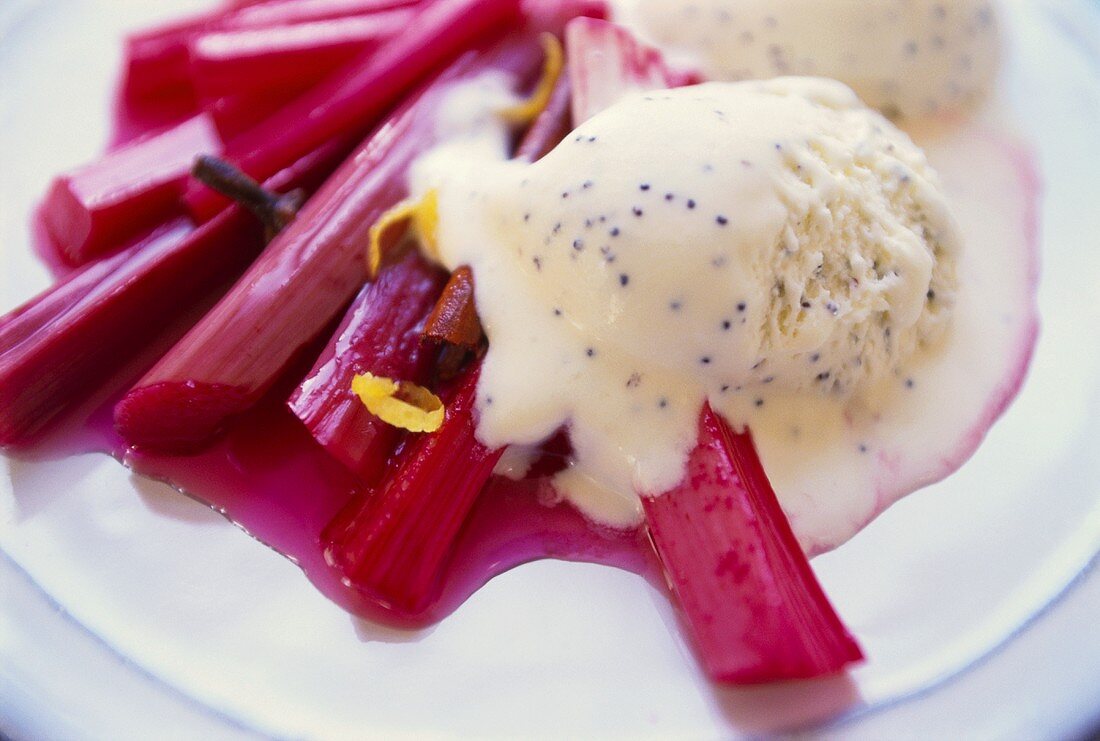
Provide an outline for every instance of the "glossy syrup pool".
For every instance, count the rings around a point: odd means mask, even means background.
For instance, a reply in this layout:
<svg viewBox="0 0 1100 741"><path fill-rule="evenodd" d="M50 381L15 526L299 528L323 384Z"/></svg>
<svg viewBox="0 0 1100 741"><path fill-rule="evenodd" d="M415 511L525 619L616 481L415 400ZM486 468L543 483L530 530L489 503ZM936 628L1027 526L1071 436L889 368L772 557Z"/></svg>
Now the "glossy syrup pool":
<svg viewBox="0 0 1100 741"><path fill-rule="evenodd" d="M129 448L113 428L113 407L118 398L186 329L180 326L166 328L164 336L127 365L95 399L71 414L35 448L11 453L48 458L92 452L107 453L138 474L163 482L219 512L247 533L296 563L324 595L354 615L395 627L418 628L443 620L490 579L524 563L546 558L604 564L640 574L658 588L665 589L659 565L643 531L612 532L591 524L570 505L549 502L546 481L536 476L520 481L494 476L487 484L461 532L432 604L414 619L391 612L341 581L340 574L325 562L320 532L349 500L362 493L355 478L325 452L284 404L293 386L295 369L254 409L238 418L212 445L194 455L162 455ZM152 129L179 119L178 110L130 110L116 100L114 134L109 148L118 147ZM58 280L70 271L35 212L29 227L36 255ZM180 322L182 326L198 319L201 306ZM547 467L535 464L533 474Z"/></svg>
<svg viewBox="0 0 1100 741"><path fill-rule="evenodd" d="M495 476L485 489L460 536L436 600L424 614L412 621L393 615L341 582L339 574L325 563L319 533L356 492L356 482L313 441L306 430L276 398L237 421L225 436L201 454L190 456L159 456L125 449L114 433L107 408L93 417L89 426L112 454L138 473L163 481L218 510L251 535L296 562L321 592L350 612L378 622L413 627L436 622L449 614L491 578L522 563L546 557L603 563L651 575L647 548L638 533L600 533L569 506L549 506L539 501L540 480L513 481Z"/></svg>
<svg viewBox="0 0 1100 741"><path fill-rule="evenodd" d="M526 562L547 558L603 564L638 573L663 590L659 565L642 531L607 531L593 525L569 505L548 502L546 478L537 476L518 481L494 475L487 484L459 536L435 598L425 612L413 618L392 613L341 581L340 574L325 562L320 532L350 499L362 494L356 479L318 445L284 403L285 389L276 389L261 404L235 421L211 446L193 455L164 455L128 448L115 430L112 416L114 403L130 384L116 381L113 392L71 415L35 447L11 453L45 459L92 452L107 453L138 474L163 482L218 511L248 534L292 560L324 595L351 613L389 626L414 629L441 621L492 578ZM123 377L130 378L152 359L147 357L134 362Z"/></svg>
<svg viewBox="0 0 1100 741"><path fill-rule="evenodd" d="M192 455L164 455L128 448L113 427L113 404L180 332L169 329L169 336L129 364L99 397L71 415L34 448L11 453L36 458L52 458L91 452L107 453L135 472L165 483L219 512L247 533L295 562L324 595L348 611L366 619L396 627L419 628L442 620L493 577L529 561L547 558L604 564L640 574L663 589L659 566L644 533L608 531L591 524L570 505L549 503L545 478L535 476L521 481L495 476L487 484L459 536L435 600L425 612L413 619L390 612L342 582L339 573L325 562L320 533L350 498L361 494L357 480L319 446L284 404L292 383L273 390L260 405L236 420L209 448ZM67 271L39 223L32 228L37 253L59 278Z"/></svg>

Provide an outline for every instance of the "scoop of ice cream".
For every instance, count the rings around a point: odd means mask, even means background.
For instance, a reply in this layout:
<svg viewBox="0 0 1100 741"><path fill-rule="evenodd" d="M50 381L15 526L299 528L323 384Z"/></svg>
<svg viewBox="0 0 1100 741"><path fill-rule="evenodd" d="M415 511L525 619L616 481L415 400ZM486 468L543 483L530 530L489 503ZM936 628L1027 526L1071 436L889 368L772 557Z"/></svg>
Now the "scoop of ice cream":
<svg viewBox="0 0 1100 741"><path fill-rule="evenodd" d="M616 491L629 500L635 490L658 491L677 483L703 399L733 415L737 398L750 413L774 395L810 394L844 400L889 378L918 351L935 343L947 324L955 292L954 264L960 243L938 183L919 149L886 119L862 106L850 90L832 80L789 78L763 82L719 83L632 96L590 119L547 156L532 165L437 159L423 161L417 180L439 187L439 247L446 264L473 266L479 310L491 343L482 377L480 434L488 443L533 442L569 423L578 460L562 487L586 509L606 512Z"/></svg>
<svg viewBox="0 0 1100 741"><path fill-rule="evenodd" d="M946 205L921 153L899 130L866 109L843 85L818 79L785 79L761 83L713 84L635 97L596 117L540 162L516 171L493 190L487 205L501 243L523 250L515 275L546 308L557 308L598 353L612 349L643 364L723 384L846 393L888 375L915 350L940 335L954 292L952 263L958 240Z"/></svg>
<svg viewBox="0 0 1100 741"><path fill-rule="evenodd" d="M616 18L663 48L702 68L712 80L760 79L786 75L818 75L838 79L849 85L870 105L892 116L920 116L958 109L981 97L991 84L999 64L999 42L996 13L990 0L883 0L879 2L832 0L617 0Z"/></svg>

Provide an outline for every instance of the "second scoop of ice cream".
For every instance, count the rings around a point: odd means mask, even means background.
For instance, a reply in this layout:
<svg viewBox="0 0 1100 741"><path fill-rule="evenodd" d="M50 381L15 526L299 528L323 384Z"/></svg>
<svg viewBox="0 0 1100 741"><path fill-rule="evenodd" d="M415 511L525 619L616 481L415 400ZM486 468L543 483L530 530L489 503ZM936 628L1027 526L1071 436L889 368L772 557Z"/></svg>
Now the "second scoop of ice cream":
<svg viewBox="0 0 1100 741"><path fill-rule="evenodd" d="M853 87L867 103L891 115L916 117L959 109L984 96L998 69L1000 44L995 4L989 0L746 0L614 0L615 17L671 53L701 67L711 79L738 80L790 75L817 75L835 78Z"/></svg>
<svg viewBox="0 0 1100 741"><path fill-rule="evenodd" d="M893 377L911 356L935 344L948 323L955 290L954 259L960 247L957 231L936 179L918 148L882 117L868 110L841 84L817 79L789 78L766 82L718 83L630 97L588 121L541 161L530 165L453 157L445 168L439 156L422 162L418 185L439 187L439 245L448 266L471 264L476 278L478 307L491 343L481 385L479 434L490 444L535 442L569 423L577 462L559 481L566 494L600 520L627 525L634 491L662 491L678 481L704 398L738 424L746 424L773 394L828 395L842 403Z"/></svg>

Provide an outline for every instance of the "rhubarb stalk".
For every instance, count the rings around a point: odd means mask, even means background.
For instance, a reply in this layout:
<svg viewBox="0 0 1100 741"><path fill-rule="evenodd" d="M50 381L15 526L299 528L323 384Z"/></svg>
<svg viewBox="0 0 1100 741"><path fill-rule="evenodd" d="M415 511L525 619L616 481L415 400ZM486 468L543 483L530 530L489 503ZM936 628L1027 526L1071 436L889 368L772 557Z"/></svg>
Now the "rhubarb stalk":
<svg viewBox="0 0 1100 741"><path fill-rule="evenodd" d="M558 80L545 108L534 121L521 141L516 153L516 158L530 162L536 161L550 152L571 130L571 87L569 69L566 68Z"/></svg>
<svg viewBox="0 0 1100 741"><path fill-rule="evenodd" d="M223 140L229 140L247 131L271 115L308 89L308 83L305 87L287 86L275 91L237 94L204 99L201 103L202 109L211 116Z"/></svg>
<svg viewBox="0 0 1100 741"><path fill-rule="evenodd" d="M326 558L354 588L381 605L409 618L422 614L439 591L441 578L460 530L504 450L491 450L476 440L475 403L478 369L475 365L466 372L453 393L445 397L446 415L442 427L433 433L419 436L404 450L391 474L373 491L353 499L323 532Z"/></svg>
<svg viewBox="0 0 1100 741"><path fill-rule="evenodd" d="M436 115L456 83L490 69L514 73L517 79L527 79L539 63L539 51L524 38L500 46L491 54L470 53L398 111L340 169L220 303L132 389L119 405L119 425L128 442L157 448L192 447L214 436L229 418L251 407L271 387L298 352L310 344L343 310L366 280L365 250L373 223L407 195L407 171L414 159L437 143ZM173 414L179 407L193 410L186 417Z"/></svg>
<svg viewBox="0 0 1100 741"><path fill-rule="evenodd" d="M581 16L569 22L565 32L566 48L571 70L573 125L578 126L596 113L606 108L628 93L682 86L700 81L699 74L677 71L667 64L660 51L639 41L628 29L613 23Z"/></svg>
<svg viewBox="0 0 1100 741"><path fill-rule="evenodd" d="M194 94L191 82L191 44L206 32L221 30L250 30L277 27L355 15L365 15L412 4L416 0L282 0L263 2L252 1L233 4L227 8L198 15L132 35L126 41L125 61L126 69L124 90L128 98L135 100Z"/></svg>
<svg viewBox="0 0 1100 741"><path fill-rule="evenodd" d="M410 251L397 262L383 270L378 279L362 288L333 338L289 401L289 407L327 451L367 484L374 484L381 476L400 435L400 431L374 417L351 390L353 377L365 373L420 384L427 383L432 357L431 349L421 342L421 331L444 282L444 272L431 266L415 251Z"/></svg>
<svg viewBox="0 0 1100 741"><path fill-rule="evenodd" d="M253 177L261 180L331 137L354 131L364 134L413 86L481 39L516 25L520 16L519 0L438 0L421 8L407 31L392 38L378 49L365 52L368 56L362 64L350 63L346 71L339 70L260 124L229 142L225 152L227 158ZM186 197L191 214L201 221L218 212L226 203L223 198L202 186L192 183Z"/></svg>
<svg viewBox="0 0 1100 741"><path fill-rule="evenodd" d="M683 483L660 495L642 497L648 530L706 673L715 681L746 684L822 676L835 673L863 658L859 647L843 625L822 590L776 498L748 433L736 434L707 405L700 416L697 445L689 457Z"/></svg>
<svg viewBox="0 0 1100 741"><path fill-rule="evenodd" d="M217 25L222 29L251 29L293 25L349 16L365 16L415 5L424 0L279 0L275 2L254 3L251 7L239 9L223 18Z"/></svg>
<svg viewBox="0 0 1100 741"><path fill-rule="evenodd" d="M196 155L221 151L221 141L209 116L202 114L150 137L132 143L104 155L100 159L55 179L42 205L41 214L48 232L70 264L79 265L120 244L179 210L179 199L184 179Z"/></svg>
<svg viewBox="0 0 1100 741"><path fill-rule="evenodd" d="M749 433L735 434L707 403L700 414L696 446L689 456L683 481L669 492L641 497L649 534L706 674L714 681L747 684L829 675L863 658L859 647L845 628L822 591L767 478ZM638 42L626 29L599 21L576 19L567 26L567 47L574 97L574 121L579 124L631 91L663 88L692 81L668 67L659 52Z"/></svg>
<svg viewBox="0 0 1100 741"><path fill-rule="evenodd" d="M194 16L168 25L160 26L128 37L125 44L125 67L124 93L130 101L175 96L191 97L194 93L190 85L188 44L193 37L216 22L224 13L216 11Z"/></svg>
<svg viewBox="0 0 1100 741"><path fill-rule="evenodd" d="M124 251L84 267L0 320L0 446L29 443L65 410L81 400L120 369L142 346L188 309L237 276L263 247L262 230L253 217L234 207L196 231L182 217L159 228L149 237ZM331 170L342 151L337 141L298 162L265 184L273 189L314 188Z"/></svg>
<svg viewBox="0 0 1100 741"><path fill-rule="evenodd" d="M342 64L404 30L415 14L414 8L401 8L363 16L353 16L271 28L207 31L193 40L190 53L192 81L201 98L216 98L220 96L265 93L280 98L283 90L299 90L313 85Z"/></svg>

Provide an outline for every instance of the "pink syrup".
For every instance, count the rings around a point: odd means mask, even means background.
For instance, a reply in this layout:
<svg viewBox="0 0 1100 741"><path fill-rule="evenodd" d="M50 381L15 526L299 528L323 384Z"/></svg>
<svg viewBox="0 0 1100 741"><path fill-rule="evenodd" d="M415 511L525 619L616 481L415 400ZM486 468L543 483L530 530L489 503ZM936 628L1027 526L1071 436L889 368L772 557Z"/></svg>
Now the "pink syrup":
<svg viewBox="0 0 1100 741"><path fill-rule="evenodd" d="M322 593L346 610L367 619L399 627L418 628L443 620L490 579L524 563L545 559L605 564L641 575L658 588L665 589L659 566L643 531L614 532L595 527L570 505L548 503L547 466L536 465L531 478L519 481L494 476L487 485L461 533L432 605L414 620L391 613L345 583L324 558L320 535L325 526L358 490L358 481L318 445L286 406L287 388L274 390L264 402L235 421L215 443L198 454L181 456L158 455L126 447L113 425L113 405L183 330L175 327L131 362L97 397L73 412L34 449L13 452L35 458L50 458L92 452L107 453L137 473L161 481L216 510L248 534L295 562ZM71 271L37 217L32 219L31 233L35 251L57 279ZM149 130L147 111L132 111L119 96L113 141L116 145ZM179 111L154 111L158 124Z"/></svg>
<svg viewBox="0 0 1100 741"><path fill-rule="evenodd" d="M113 427L111 397L90 413L77 413L34 452L47 457L88 452L107 452L137 473L166 483L215 509L250 535L295 562L322 593L348 611L369 620L403 628L418 628L443 620L490 579L524 563L547 558L609 565L642 575L658 587L663 583L644 533L604 531L591 524L570 505L547 503L548 479L537 476L520 481L493 476L462 531L433 604L414 620L388 612L342 581L339 574L324 561L320 532L359 488L355 478L321 448L286 407L279 392L236 421L213 445L194 455L160 455L127 448Z"/></svg>
<svg viewBox="0 0 1100 741"><path fill-rule="evenodd" d="M643 532L610 532L594 526L570 505L548 503L550 489L547 476L554 468L553 455L561 455L561 438L550 444L550 459L534 466L531 478L519 481L493 476L463 528L433 604L414 620L391 613L341 581L340 574L325 562L320 535L325 526L359 490L358 480L318 445L284 403L293 383L274 390L261 404L235 421L214 444L194 455L161 455L128 448L113 427L113 404L183 332L183 327L166 329L165 336L131 361L103 391L67 416L46 438L32 448L11 452L32 458L49 459L89 452L107 453L137 473L165 483L221 513L248 534L295 562L322 593L351 613L373 621L404 628L419 628L442 620L491 579L521 564L545 558L604 564L639 574L663 590L659 567ZM36 218L31 228L36 252L59 279L69 271Z"/></svg>

